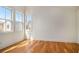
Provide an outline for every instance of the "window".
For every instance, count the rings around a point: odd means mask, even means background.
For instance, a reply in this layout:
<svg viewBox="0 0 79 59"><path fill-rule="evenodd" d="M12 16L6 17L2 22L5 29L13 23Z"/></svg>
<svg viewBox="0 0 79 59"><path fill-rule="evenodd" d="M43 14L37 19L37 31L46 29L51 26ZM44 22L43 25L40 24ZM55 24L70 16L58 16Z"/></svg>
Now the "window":
<svg viewBox="0 0 79 59"><path fill-rule="evenodd" d="M4 7L0 7L0 32L4 32L5 30L5 8Z"/></svg>
<svg viewBox="0 0 79 59"><path fill-rule="evenodd" d="M11 27L12 29L12 25L10 24L12 24L12 20L11 15L12 17L11 13L12 15L11 9L3 7L0 7L0 32L12 31Z"/></svg>
<svg viewBox="0 0 79 59"><path fill-rule="evenodd" d="M11 20L11 15L12 15L11 11L12 10L7 8L6 11L6 19Z"/></svg>
<svg viewBox="0 0 79 59"><path fill-rule="evenodd" d="M5 19L5 8L4 7L0 7L0 19L1 17L0 21L2 19Z"/></svg>
<svg viewBox="0 0 79 59"><path fill-rule="evenodd" d="M30 31L31 27L32 17L30 14L30 16L26 16L26 23L27 21L26 26L26 30L29 29Z"/></svg>
<svg viewBox="0 0 79 59"><path fill-rule="evenodd" d="M15 31L22 31L23 30L22 26L23 28L23 14L17 11L16 11L15 15L16 13L16 18L15 23L16 21Z"/></svg>
<svg viewBox="0 0 79 59"><path fill-rule="evenodd" d="M22 14L21 13L17 11L16 14L16 22L22 22Z"/></svg>
<svg viewBox="0 0 79 59"><path fill-rule="evenodd" d="M25 27L26 30L25 33L26 31L26 35L28 39L31 38L31 29L32 17L32 16L30 15L26 16L25 22L26 20L25 25L26 29Z"/></svg>
<svg viewBox="0 0 79 59"><path fill-rule="evenodd" d="M13 22L12 17L12 10L8 8L6 8L6 20L5 24L6 22L5 26L5 30L8 31L12 31L12 20Z"/></svg>
<svg viewBox="0 0 79 59"><path fill-rule="evenodd" d="M27 22L31 22L32 20L32 16L30 15L31 16L27 16Z"/></svg>

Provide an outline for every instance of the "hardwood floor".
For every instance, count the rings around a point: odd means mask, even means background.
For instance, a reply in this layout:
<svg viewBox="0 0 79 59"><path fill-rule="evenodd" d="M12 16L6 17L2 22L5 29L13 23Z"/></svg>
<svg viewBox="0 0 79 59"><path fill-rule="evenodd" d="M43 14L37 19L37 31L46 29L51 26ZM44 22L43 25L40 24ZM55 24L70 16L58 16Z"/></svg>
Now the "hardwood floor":
<svg viewBox="0 0 79 59"><path fill-rule="evenodd" d="M59 42L55 42L51 41L53 42L49 41L45 41L33 40L34 41L26 40L28 41L24 41L17 45L13 46L6 50L5 50L1 52L14 53L27 53L31 52L36 53L77 53L79 50L79 45L75 43L69 43Z"/></svg>

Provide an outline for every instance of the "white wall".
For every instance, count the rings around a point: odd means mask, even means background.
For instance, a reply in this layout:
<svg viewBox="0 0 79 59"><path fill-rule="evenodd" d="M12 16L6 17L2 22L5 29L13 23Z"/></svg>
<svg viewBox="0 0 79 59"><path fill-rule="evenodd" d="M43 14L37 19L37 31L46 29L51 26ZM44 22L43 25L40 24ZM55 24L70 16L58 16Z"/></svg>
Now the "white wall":
<svg viewBox="0 0 79 59"><path fill-rule="evenodd" d="M79 43L79 10L78 8L76 14L77 12L77 43Z"/></svg>
<svg viewBox="0 0 79 59"><path fill-rule="evenodd" d="M20 41L24 39L24 33L22 32L7 32L5 33L0 33L0 49L4 48L13 44L15 44L15 43Z"/></svg>
<svg viewBox="0 0 79 59"><path fill-rule="evenodd" d="M76 8L74 7L31 7L32 16L33 20L32 25L32 35L33 39L40 40L54 41L63 42L76 42L75 36L76 38L75 33L76 35L75 30L75 24L76 14L76 10L75 12Z"/></svg>

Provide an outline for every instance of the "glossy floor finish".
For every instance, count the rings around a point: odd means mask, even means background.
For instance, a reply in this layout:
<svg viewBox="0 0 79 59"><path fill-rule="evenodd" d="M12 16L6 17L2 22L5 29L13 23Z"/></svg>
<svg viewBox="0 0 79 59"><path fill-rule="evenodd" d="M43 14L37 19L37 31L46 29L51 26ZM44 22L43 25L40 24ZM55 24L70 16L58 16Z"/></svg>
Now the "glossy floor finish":
<svg viewBox="0 0 79 59"><path fill-rule="evenodd" d="M77 53L79 49L79 45L75 43L68 43L60 42L46 41L32 40L34 41L27 40L25 41L24 41L19 44L9 48L9 49L3 51L3 52L12 53L32 53L30 52L37 53Z"/></svg>

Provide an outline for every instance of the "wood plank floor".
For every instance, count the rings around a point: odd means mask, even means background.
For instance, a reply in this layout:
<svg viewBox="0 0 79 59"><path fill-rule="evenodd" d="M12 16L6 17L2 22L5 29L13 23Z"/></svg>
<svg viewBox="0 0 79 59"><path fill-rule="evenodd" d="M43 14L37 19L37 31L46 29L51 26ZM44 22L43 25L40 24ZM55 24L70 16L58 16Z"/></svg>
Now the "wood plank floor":
<svg viewBox="0 0 79 59"><path fill-rule="evenodd" d="M28 40L24 41L19 44L8 49L2 52L13 53L27 53L31 52L36 53L77 53L79 50L79 45L75 43L69 43L59 42L55 42L51 41L53 42L49 41L41 41L37 40L29 41L31 40Z"/></svg>

